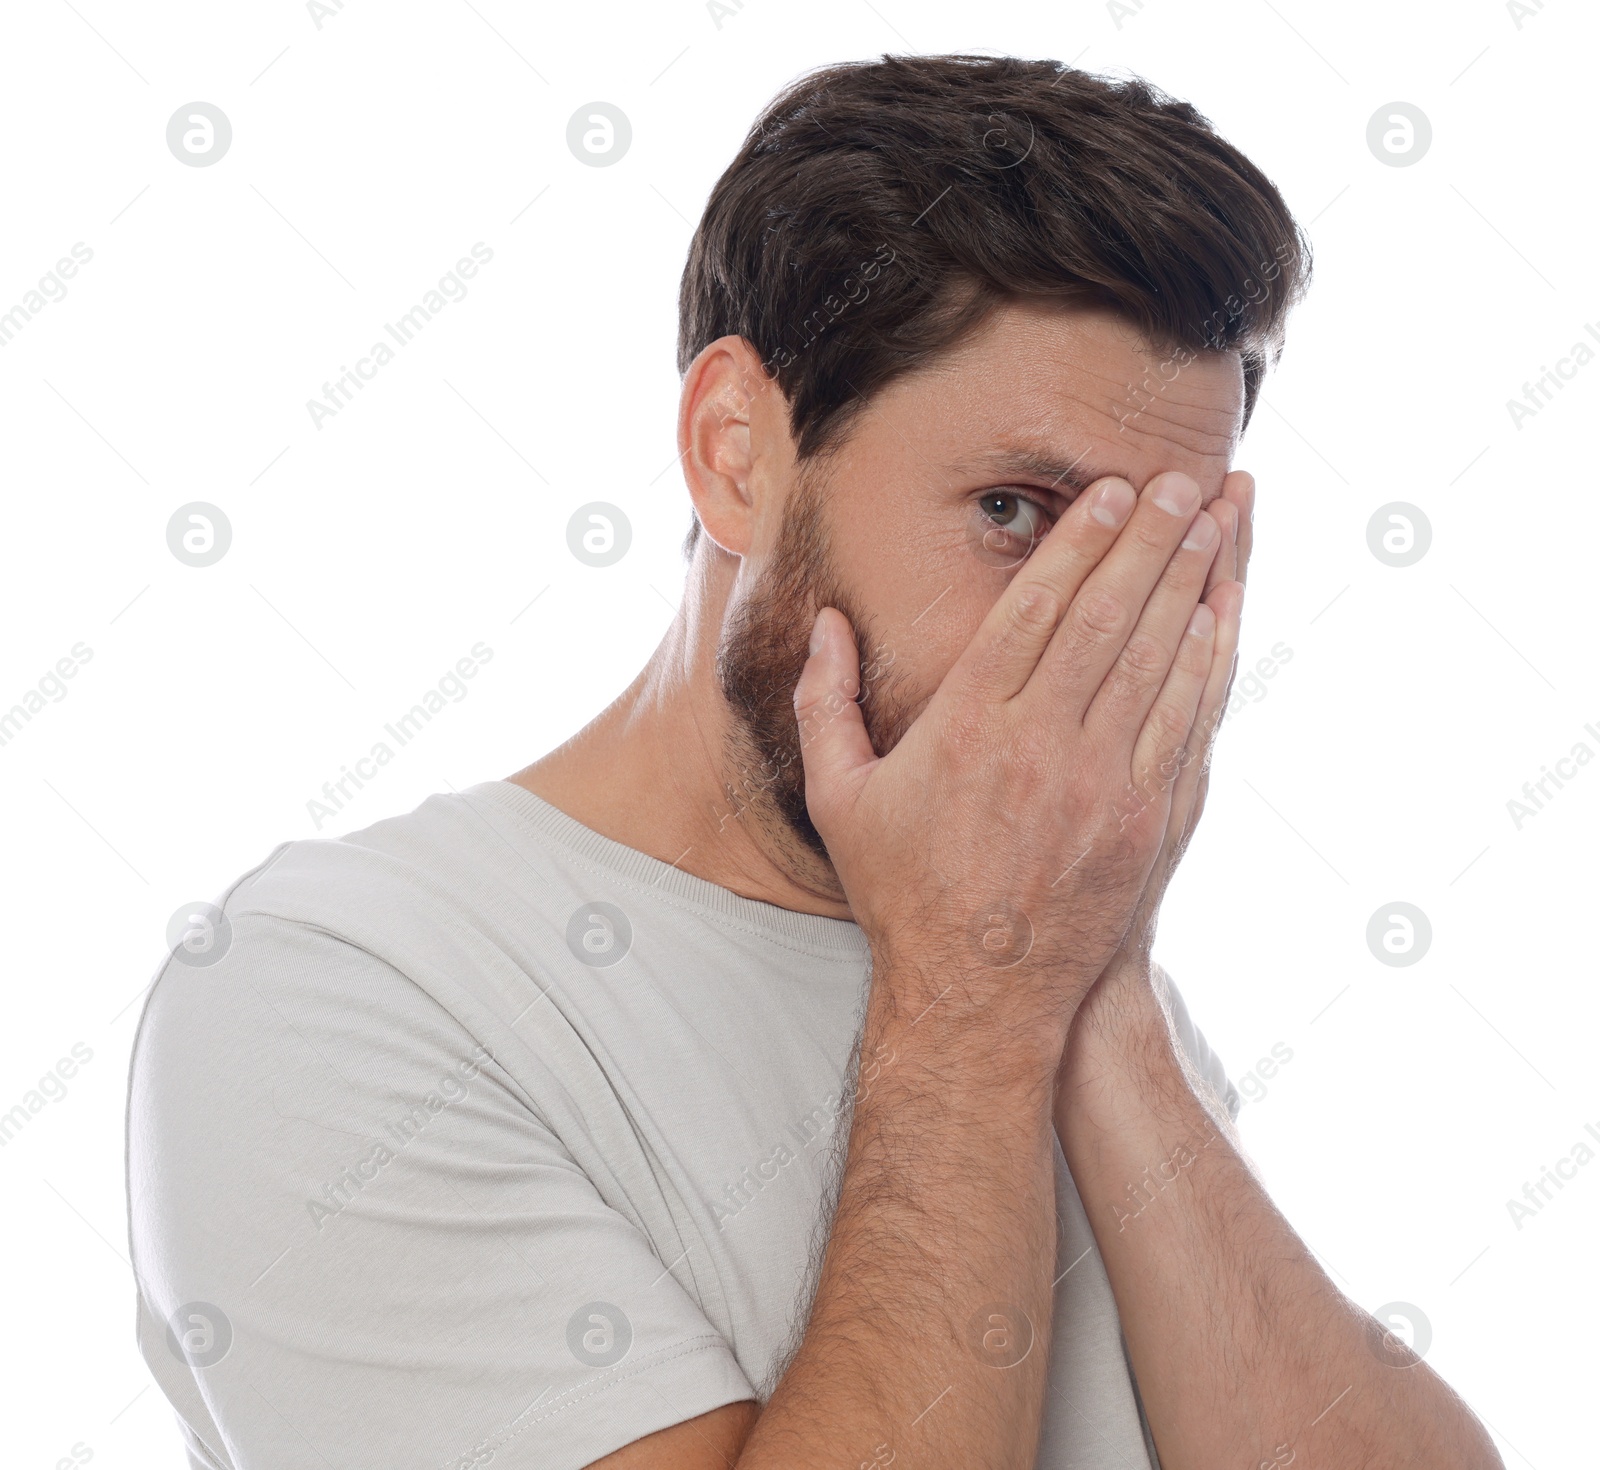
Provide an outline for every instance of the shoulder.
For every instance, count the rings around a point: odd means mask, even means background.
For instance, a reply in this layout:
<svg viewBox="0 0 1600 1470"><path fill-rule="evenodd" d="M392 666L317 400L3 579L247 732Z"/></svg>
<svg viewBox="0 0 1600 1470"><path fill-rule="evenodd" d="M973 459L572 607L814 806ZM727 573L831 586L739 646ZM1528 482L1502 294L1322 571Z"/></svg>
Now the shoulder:
<svg viewBox="0 0 1600 1470"><path fill-rule="evenodd" d="M486 1069L492 1079L496 1038L471 1005L450 990L459 950L471 944L476 925L466 899L482 862L456 801L432 797L417 810L340 839L286 841L209 903L191 906L148 988L133 1045L128 1086L129 1179L152 1160L211 1168L230 1137L265 1144L288 1119L377 1097L434 1090L438 1078Z"/></svg>
<svg viewBox="0 0 1600 1470"><path fill-rule="evenodd" d="M298 1464L306 1436L341 1464L475 1464L508 1444L519 1463L582 1466L665 1424L753 1394L733 1354L633 1220L608 1204L564 1139L579 1138L545 1069L553 1009L510 994L496 1010L495 986L535 985L537 959L509 960L507 932L544 926L536 904L479 890L538 884L518 857L495 869L493 834L471 840L477 814L450 803L340 840L286 843L206 907L211 933L188 954L176 943L148 993L129 1073L127 1150L129 1226L145 1360L198 1443L226 1443L242 1464ZM294 1404L295 1430L266 1404ZM604 1333L605 1354L579 1351Z"/></svg>
<svg viewBox="0 0 1600 1470"><path fill-rule="evenodd" d="M504 807L477 797L479 787L430 797L413 810L338 838L305 838L282 843L209 903L193 904L151 982L135 1048L135 1064L153 1048L169 1046L192 1052L224 1044L229 1032L245 1032L250 1045L269 1045L283 1034L291 1012L331 1026L340 1015L352 1030L379 1024L387 1036L406 1030L477 1032L485 1019L473 1002L473 986L494 973L510 933L535 944L552 925L529 898L544 889L552 872L538 848L509 843ZM440 1026L440 1008L456 1021L454 1027Z"/></svg>

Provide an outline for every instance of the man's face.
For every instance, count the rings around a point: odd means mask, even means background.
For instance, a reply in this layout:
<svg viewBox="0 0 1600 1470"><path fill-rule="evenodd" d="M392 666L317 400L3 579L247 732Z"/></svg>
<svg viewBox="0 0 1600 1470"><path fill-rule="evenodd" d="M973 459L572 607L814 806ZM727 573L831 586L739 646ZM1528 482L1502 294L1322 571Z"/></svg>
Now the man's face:
<svg viewBox="0 0 1600 1470"><path fill-rule="evenodd" d="M1035 544L1086 485L1115 473L1138 489L1162 470L1183 470L1200 484L1203 504L1220 496L1242 416L1243 378L1237 354L1177 354L1149 349L1123 322L1104 312L1032 302L1003 305L965 344L879 392L862 411L837 455L790 475L766 555L755 548L733 599L718 656L719 681L735 718L729 765L735 812L780 825L820 859L827 853L806 812L799 732L792 704L816 610L837 607L854 627L863 667L862 713L875 750L882 756L900 740Z"/></svg>

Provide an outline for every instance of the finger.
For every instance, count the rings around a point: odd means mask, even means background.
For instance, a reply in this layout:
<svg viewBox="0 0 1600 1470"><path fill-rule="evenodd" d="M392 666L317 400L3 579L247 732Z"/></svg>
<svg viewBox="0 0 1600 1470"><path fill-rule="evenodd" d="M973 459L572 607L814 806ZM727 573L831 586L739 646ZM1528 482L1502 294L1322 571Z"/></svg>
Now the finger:
<svg viewBox="0 0 1600 1470"><path fill-rule="evenodd" d="M997 702L1012 698L1026 684L1077 592L1114 543L1138 505L1138 495L1124 479L1112 476L1091 485L1069 506L996 602L940 686Z"/></svg>
<svg viewBox="0 0 1600 1470"><path fill-rule="evenodd" d="M1209 567L1222 542L1221 531L1208 510L1198 513L1151 593L1135 625L1085 714L1085 725L1121 732L1130 744L1162 688L1196 605L1200 602Z"/></svg>
<svg viewBox="0 0 1600 1470"><path fill-rule="evenodd" d="M1189 737L1212 666L1217 617L1208 603L1195 605L1184 629L1178 649L1158 695L1144 721L1134 745L1131 773L1136 789L1145 803L1157 802L1161 794L1171 789L1184 770Z"/></svg>
<svg viewBox="0 0 1600 1470"><path fill-rule="evenodd" d="M826 841L830 825L849 804L851 779L857 780L877 762L856 697L860 684L858 647L848 619L838 609L822 608L814 624L809 655L795 689L794 706L799 729L808 812Z"/></svg>
<svg viewBox="0 0 1600 1470"><path fill-rule="evenodd" d="M1235 579L1239 520L1239 509L1233 502L1221 496L1209 502L1206 508L1219 525L1221 532L1221 542L1206 579L1202 600L1220 583Z"/></svg>
<svg viewBox="0 0 1600 1470"><path fill-rule="evenodd" d="M1226 716L1226 707L1239 640L1244 585L1236 580L1223 583L1208 595L1207 602L1216 617L1211 666L1200 699L1196 719L1187 740L1185 766L1174 788L1170 826L1181 833L1191 819L1190 811L1208 763L1218 730Z"/></svg>
<svg viewBox="0 0 1600 1470"><path fill-rule="evenodd" d="M1086 713L1086 725L1101 723L1134 734L1155 701L1167 677L1197 603L1201 602L1209 568L1222 544L1221 530L1208 510L1199 512L1150 596L1134 628Z"/></svg>
<svg viewBox="0 0 1600 1470"><path fill-rule="evenodd" d="M1251 552L1253 548L1253 516L1256 494L1255 478L1246 471L1234 471L1225 477L1223 495L1239 508L1238 548L1236 558L1236 580L1244 582Z"/></svg>
<svg viewBox="0 0 1600 1470"><path fill-rule="evenodd" d="M1041 685L1040 698L1056 718L1085 714L1126 646L1151 595L1196 520L1201 495L1196 481L1182 472L1166 472L1152 477L1139 497L1138 505L1113 546L1088 576L1062 618L1034 673ZM1202 566L1177 627L1179 633L1198 597L1204 570ZM1203 522L1213 535L1205 559L1215 547L1215 524L1208 515ZM1164 664L1153 681L1158 688Z"/></svg>

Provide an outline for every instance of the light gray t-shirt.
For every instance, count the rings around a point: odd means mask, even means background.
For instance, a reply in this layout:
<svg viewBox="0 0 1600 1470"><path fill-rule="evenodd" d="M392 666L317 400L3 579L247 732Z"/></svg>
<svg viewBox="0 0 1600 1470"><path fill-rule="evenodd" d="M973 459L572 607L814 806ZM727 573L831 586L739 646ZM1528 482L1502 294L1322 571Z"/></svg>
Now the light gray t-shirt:
<svg viewBox="0 0 1600 1470"><path fill-rule="evenodd" d="M209 1470L408 1470L576 1470L642 1436L734 1401L766 1398L805 1312L812 1248L826 1236L835 1144L871 965L857 925L752 901L600 835L514 783L490 780L342 838L287 842L225 894L212 964L167 961L147 1000L133 1052L128 1113L128 1185L141 1352L178 1414L193 1466ZM1058 1146L1059 1252L1050 1377L1039 1466L1055 1470L1144 1470L1154 1462L1105 1271ZM1219 1064L1180 1008L1181 1041L1231 1110L1239 1103Z"/></svg>

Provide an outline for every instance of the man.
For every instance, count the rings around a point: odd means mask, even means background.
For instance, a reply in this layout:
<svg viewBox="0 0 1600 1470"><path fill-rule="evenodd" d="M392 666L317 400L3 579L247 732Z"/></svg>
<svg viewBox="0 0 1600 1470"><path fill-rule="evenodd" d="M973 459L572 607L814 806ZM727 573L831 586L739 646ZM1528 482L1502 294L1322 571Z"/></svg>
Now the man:
<svg viewBox="0 0 1600 1470"><path fill-rule="evenodd" d="M287 843L226 895L230 945L215 965L165 968L141 1024L130 1088L130 1198L143 1353L179 1412L194 1466L264 1466L947 1467L1500 1466L1484 1430L1433 1372L1337 1291L1266 1195L1231 1126L1239 1098L1150 952L1160 898L1194 826L1237 646L1255 487L1231 460L1310 260L1279 193L1187 105L1049 63L946 56L833 67L795 83L762 117L710 198L682 283L680 448L695 515L683 612L632 686L573 739L508 780L485 782L338 840Z"/></svg>

